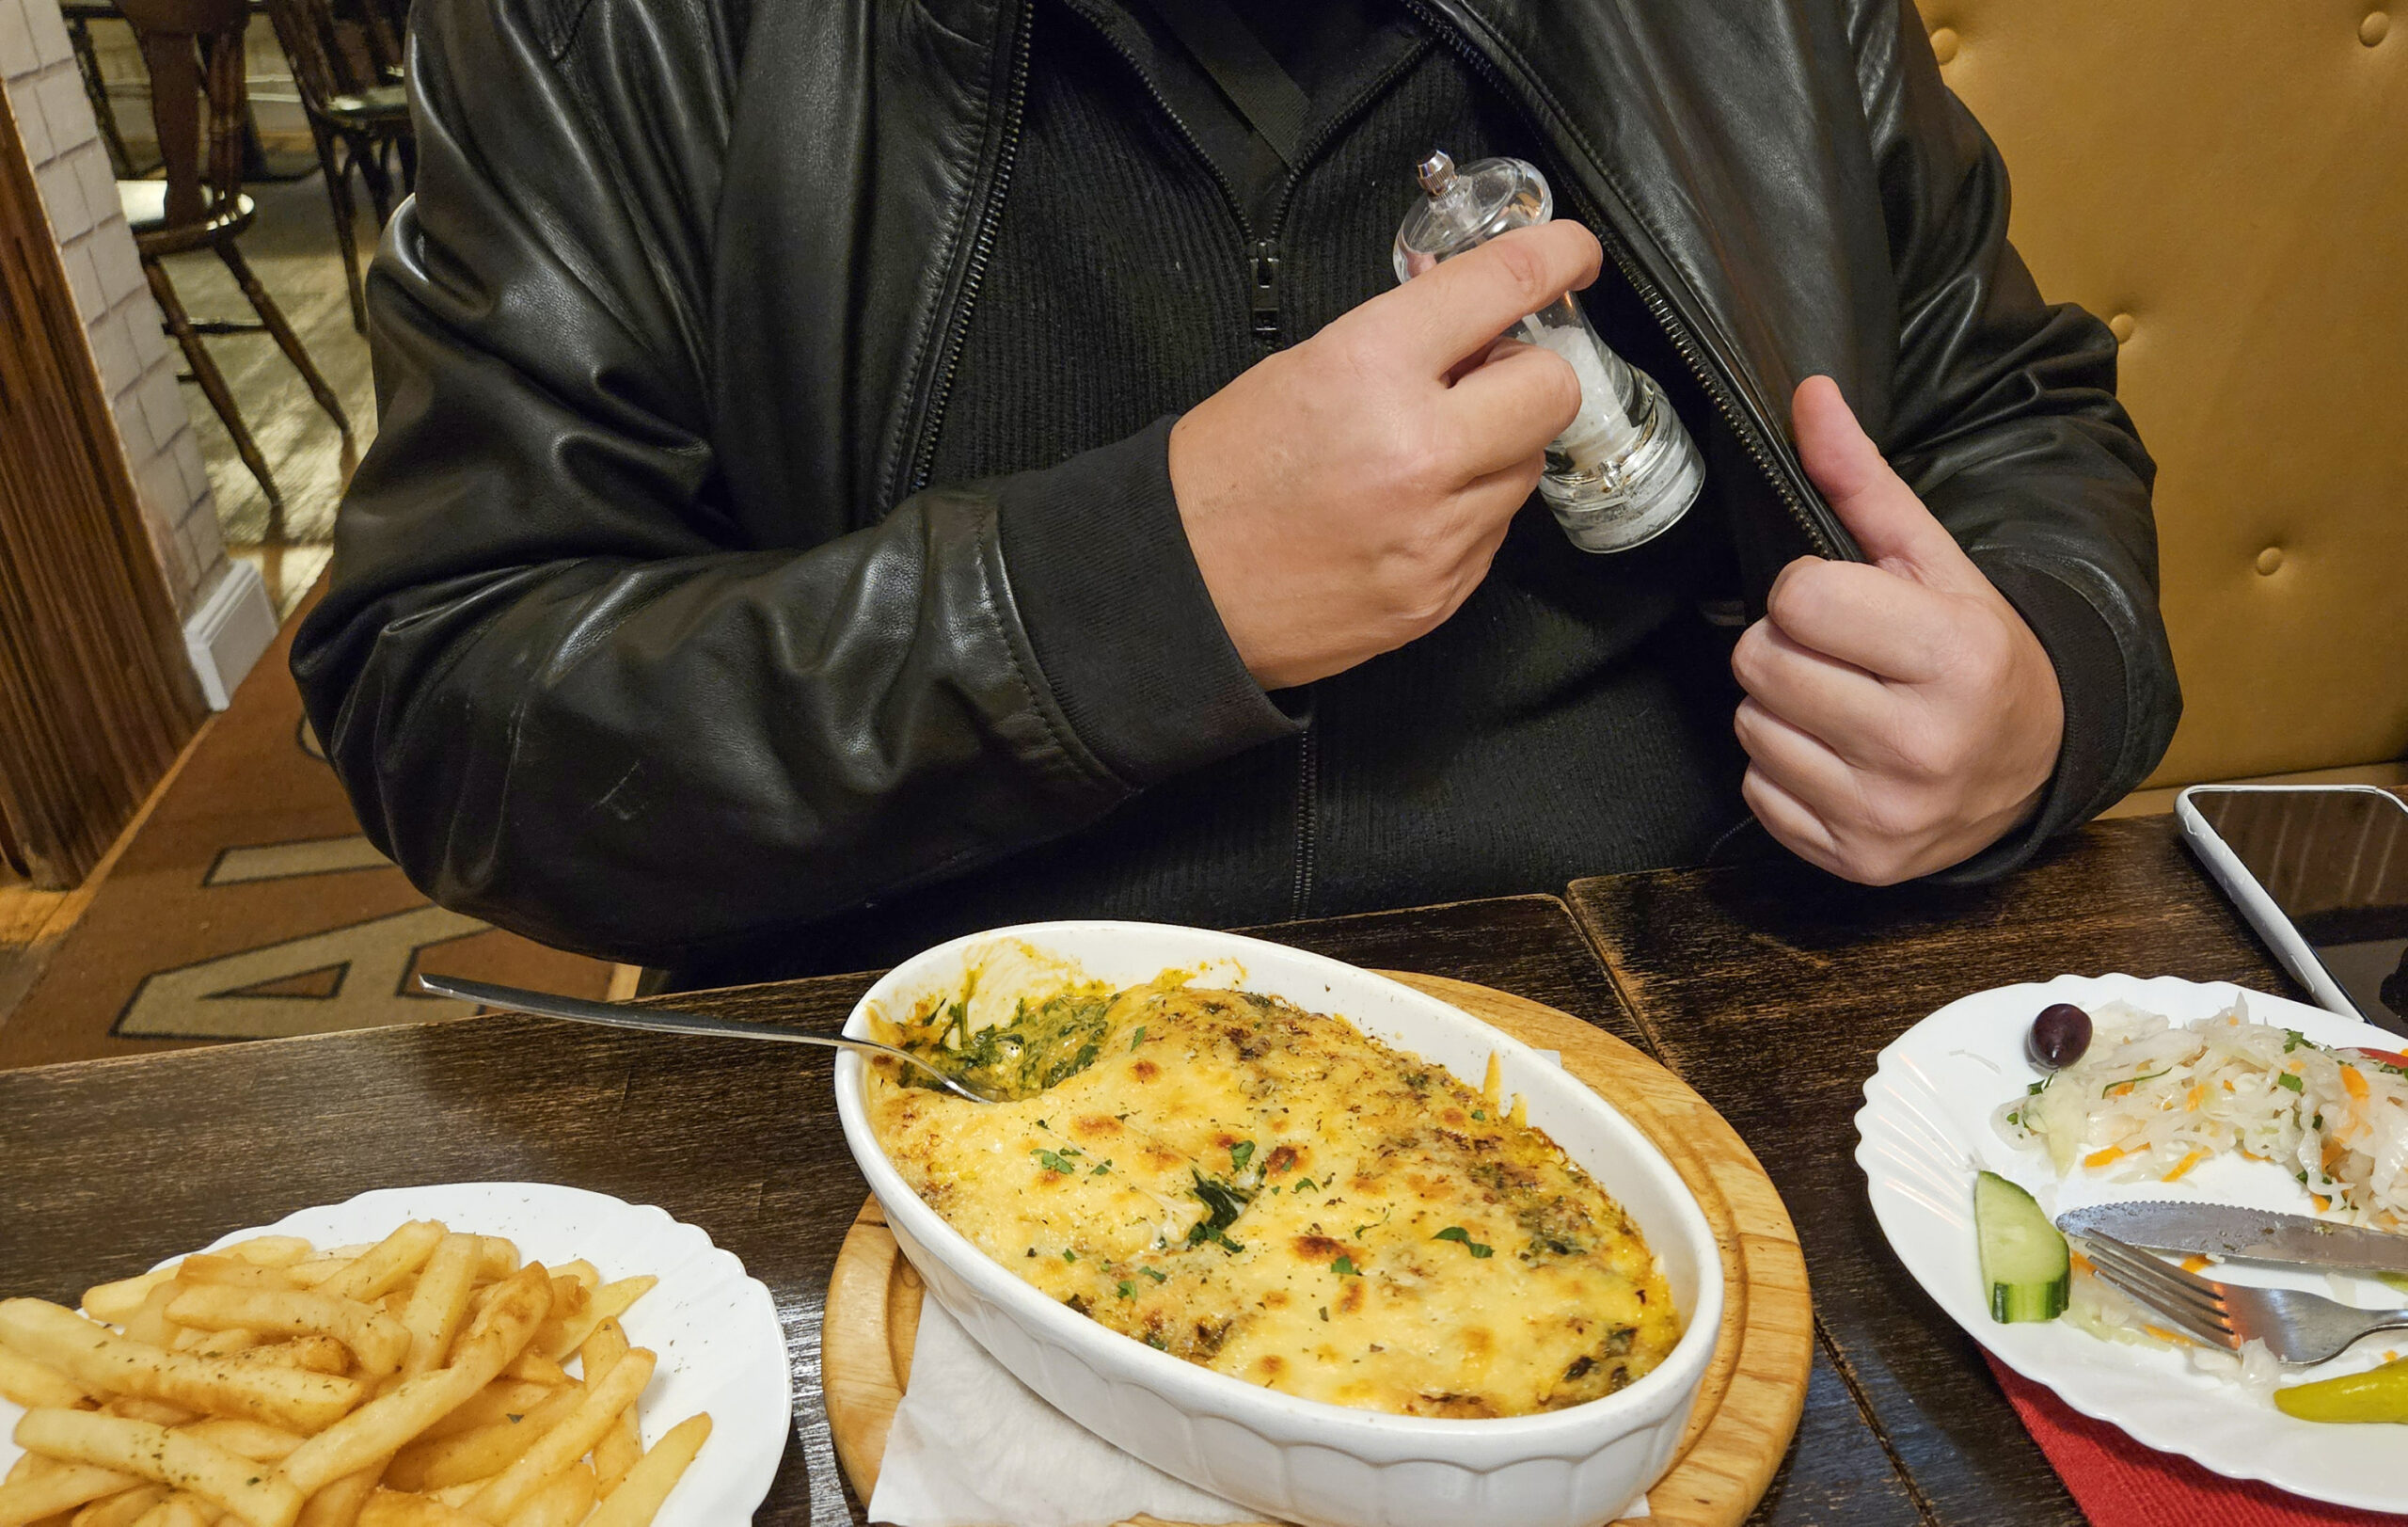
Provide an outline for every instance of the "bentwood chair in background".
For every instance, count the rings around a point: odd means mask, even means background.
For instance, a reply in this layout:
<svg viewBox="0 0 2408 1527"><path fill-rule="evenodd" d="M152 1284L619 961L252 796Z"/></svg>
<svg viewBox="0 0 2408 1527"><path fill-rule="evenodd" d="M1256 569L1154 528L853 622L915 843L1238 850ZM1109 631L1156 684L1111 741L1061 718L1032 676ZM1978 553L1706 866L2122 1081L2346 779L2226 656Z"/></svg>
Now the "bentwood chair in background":
<svg viewBox="0 0 2408 1527"><path fill-rule="evenodd" d="M308 117L320 159L346 277L355 327L366 332L363 284L355 230L350 177L356 167L366 184L380 230L395 205L396 175L404 195L414 182L416 160L392 11L370 0L356 48L346 37L330 0L269 0L269 10Z"/></svg>
<svg viewBox="0 0 2408 1527"><path fill-rule="evenodd" d="M254 223L255 203L241 191L246 117L244 35L249 13L245 0L119 0L141 47L151 82L151 103L166 179L119 181L117 187L145 273L169 331L270 503L270 539L281 538L282 497L222 374L200 336L263 332L272 335L341 433L348 456L352 431L341 403L237 247L237 241ZM163 262L166 257L206 247L217 254L259 316L259 323L197 322L185 312Z"/></svg>

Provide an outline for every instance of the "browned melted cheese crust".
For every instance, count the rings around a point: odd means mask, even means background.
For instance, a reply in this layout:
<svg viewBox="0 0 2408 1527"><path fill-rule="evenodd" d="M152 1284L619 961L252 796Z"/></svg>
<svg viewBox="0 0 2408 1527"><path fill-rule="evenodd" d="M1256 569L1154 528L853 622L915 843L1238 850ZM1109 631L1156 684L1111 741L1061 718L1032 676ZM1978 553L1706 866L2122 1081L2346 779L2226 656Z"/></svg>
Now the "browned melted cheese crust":
<svg viewBox="0 0 2408 1527"><path fill-rule="evenodd" d="M879 1076L873 1084L872 1123L897 1169L928 1204L984 1251L1042 1291L1110 1328L1208 1368L1289 1393L1344 1406L1426 1416L1499 1417L1550 1410L1609 1394L1655 1367L1678 1341L1681 1325L1649 1249L1620 1207L1545 1136L1437 1067L1368 1039L1346 1023L1260 995L1158 983L1114 996L1087 1068L1021 1102L982 1105ZM934 1013L902 1033L925 1041L943 1025Z"/></svg>

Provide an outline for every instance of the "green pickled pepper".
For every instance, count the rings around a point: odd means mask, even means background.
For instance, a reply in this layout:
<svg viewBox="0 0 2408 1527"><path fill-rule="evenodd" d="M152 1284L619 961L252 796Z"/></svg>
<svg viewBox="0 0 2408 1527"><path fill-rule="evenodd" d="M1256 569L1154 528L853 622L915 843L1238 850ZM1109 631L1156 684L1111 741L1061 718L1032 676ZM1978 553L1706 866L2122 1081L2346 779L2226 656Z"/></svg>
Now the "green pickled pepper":
<svg viewBox="0 0 2408 1527"><path fill-rule="evenodd" d="M2399 1359L2368 1371L2277 1390L2273 1403L2285 1413L2305 1421L2327 1423L2408 1423L2408 1359Z"/></svg>

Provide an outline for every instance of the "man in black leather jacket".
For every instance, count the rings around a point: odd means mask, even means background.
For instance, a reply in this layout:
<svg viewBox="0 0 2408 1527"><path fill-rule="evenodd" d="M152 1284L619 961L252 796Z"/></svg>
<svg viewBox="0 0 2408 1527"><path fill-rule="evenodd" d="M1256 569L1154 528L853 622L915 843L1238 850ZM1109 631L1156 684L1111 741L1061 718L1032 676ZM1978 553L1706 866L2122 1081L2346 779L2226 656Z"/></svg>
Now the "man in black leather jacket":
<svg viewBox="0 0 2408 1527"><path fill-rule="evenodd" d="M873 965L967 928L1040 915L1120 914L1226 925L1559 885L1573 875L1702 860L1763 829L1810 861L1865 882L1997 875L2137 783L2163 752L2180 705L2156 607L2149 462L2113 395L2114 340L2087 314L2042 304L2005 238L2007 183L1995 151L1945 89L1906 0L1334 0L1323 7L1236 2L1308 103L1294 142L1266 137L1138 0L419 0L412 74L421 170L371 278L382 426L340 517L333 582L293 648L309 711L371 835L436 899L553 943L723 980ZM1707 493L1673 533L1615 557L1574 551L1528 491L1578 390L1554 356L1488 342L1517 315L1576 287L1607 340L1662 381L1708 459ZM1430 149L1536 161L1564 215L1389 291L1386 243Z"/></svg>

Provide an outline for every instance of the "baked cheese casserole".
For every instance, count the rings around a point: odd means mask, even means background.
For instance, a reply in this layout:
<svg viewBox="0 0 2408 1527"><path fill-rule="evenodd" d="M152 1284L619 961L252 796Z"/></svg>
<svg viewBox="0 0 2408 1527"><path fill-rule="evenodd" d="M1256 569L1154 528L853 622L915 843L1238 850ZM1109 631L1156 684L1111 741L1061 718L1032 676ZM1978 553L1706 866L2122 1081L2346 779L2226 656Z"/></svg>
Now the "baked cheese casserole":
<svg viewBox="0 0 2408 1527"><path fill-rule="evenodd" d="M1379 1411L1463 1419L1546 1412L1612 1393L1654 1368L1677 1343L1681 1323L1650 1249L1624 1211L1543 1133L1499 1109L1494 1060L1484 1091L1331 1018L1257 993L1192 988L1174 973L1127 991L1071 986L974 1031L965 1003L929 1004L882 1036L950 1072L1006 1089L1017 1101L981 1105L910 1081L907 1069L883 1061L872 1081L872 1125L898 1171L935 1211L985 1252L1054 1298L1114 1329L1220 1373L1302 1397Z"/></svg>

